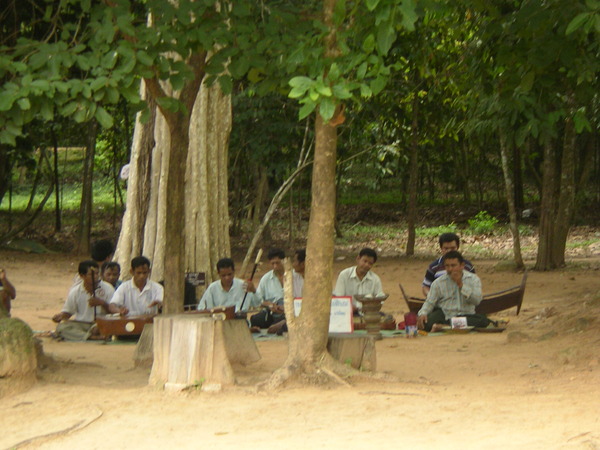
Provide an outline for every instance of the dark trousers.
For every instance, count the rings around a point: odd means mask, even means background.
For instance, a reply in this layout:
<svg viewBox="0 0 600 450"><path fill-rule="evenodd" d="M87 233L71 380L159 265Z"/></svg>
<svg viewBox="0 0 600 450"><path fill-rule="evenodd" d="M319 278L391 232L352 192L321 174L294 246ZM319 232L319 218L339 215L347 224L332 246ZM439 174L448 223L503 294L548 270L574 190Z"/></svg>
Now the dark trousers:
<svg viewBox="0 0 600 450"><path fill-rule="evenodd" d="M425 331L429 332L435 323L450 325L450 320L446 320L444 313L441 308L436 308L427 316L427 322L424 326ZM460 317L466 317L468 326L472 326L480 328L486 328L490 322L486 315L482 314L464 314Z"/></svg>
<svg viewBox="0 0 600 450"><path fill-rule="evenodd" d="M268 328L272 325L282 320L285 320L285 314L273 314L269 309L264 309L256 314L250 317L251 326L256 326L260 328Z"/></svg>

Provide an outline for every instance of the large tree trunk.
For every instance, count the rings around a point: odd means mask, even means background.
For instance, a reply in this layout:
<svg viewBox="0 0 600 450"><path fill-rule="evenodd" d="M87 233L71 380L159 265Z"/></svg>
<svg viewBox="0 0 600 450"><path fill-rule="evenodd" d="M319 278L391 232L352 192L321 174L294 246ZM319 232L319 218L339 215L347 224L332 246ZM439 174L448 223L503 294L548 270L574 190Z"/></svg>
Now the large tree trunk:
<svg viewBox="0 0 600 450"><path fill-rule="evenodd" d="M508 157L509 152L507 148L506 139L502 133L500 133L500 145L502 168L504 176L509 215L510 221L510 225L509 225L513 239L513 246L514 260L518 269L524 268L524 264L521 253L520 240L517 219L517 213L515 205L514 185Z"/></svg>
<svg viewBox="0 0 600 450"><path fill-rule="evenodd" d="M275 387L288 380L298 379L313 382L325 381L331 377L340 380L335 371L347 374L348 369L336 360L327 352L328 330L333 272L335 208L337 132L336 125L343 122L343 109L339 105L331 122L324 122L318 111L315 124L315 150L312 176L311 199L311 210L308 229L307 244L306 273L301 312L297 318L293 317L291 276L288 259L285 287L285 304L289 333L288 356L284 366L274 373L267 383L267 387ZM326 43L326 56L331 55L336 47L336 35L332 20L333 12L336 0L324 0L324 20L330 31Z"/></svg>
<svg viewBox="0 0 600 450"><path fill-rule="evenodd" d="M228 227L229 221L227 198L227 187L228 141L231 128L231 110L230 97L222 94L217 84L211 87L202 86L196 96L189 128L177 131L176 141L171 141L171 133L163 115L159 112L151 123L144 125L136 120L127 195L127 206L115 257L123 267L128 267L132 257L142 254L150 258L153 264L152 277L155 282L172 277L166 273L172 263L166 261L167 253L173 253L173 249L167 244L167 206L176 201L175 192L168 189L170 150L184 145L180 139L182 134L189 135L187 155L183 168L175 169L172 176L183 190L181 202L185 207L173 216L171 226L181 227L184 249L179 274L172 274L177 283L177 289L183 289L183 271L207 272L207 283L213 279L212 270L219 258L230 255ZM183 307L183 296L182 291L164 300L166 309ZM175 302L167 308L167 302Z"/></svg>
<svg viewBox="0 0 600 450"><path fill-rule="evenodd" d="M576 137L572 122L568 120L565 126L562 153L559 164L557 154L552 143L547 143L544 148L543 180L540 226L538 250L535 269L540 270L551 270L564 266L565 262L564 256L568 234L575 207L575 186Z"/></svg>

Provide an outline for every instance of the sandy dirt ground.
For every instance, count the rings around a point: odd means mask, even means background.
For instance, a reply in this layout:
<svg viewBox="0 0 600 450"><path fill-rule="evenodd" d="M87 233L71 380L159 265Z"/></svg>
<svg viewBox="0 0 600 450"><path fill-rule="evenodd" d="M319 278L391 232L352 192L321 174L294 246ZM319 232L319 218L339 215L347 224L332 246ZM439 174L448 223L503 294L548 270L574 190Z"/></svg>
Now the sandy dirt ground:
<svg viewBox="0 0 600 450"><path fill-rule="evenodd" d="M255 387L284 362L287 350L286 337L256 342L263 359L249 366L236 369L238 384L215 394L192 390L172 394L148 386L149 369L133 368L134 343L66 343L42 337L44 351L56 361L40 373L38 384L26 392L14 393L0 399L1 424L0 449L9 448L228 448L250 448L275 445L281 448L377 448L392 447L417 449L450 448L600 449L600 258L586 258L571 263L568 269L550 273L530 272L523 309L518 317L513 310L496 315L510 321L504 333L385 338L376 344L378 371L396 377L395 381L374 380L364 377L349 380L351 386L295 387L272 392L257 392ZM19 291L13 306L13 317L21 318L37 331L54 329L50 317L60 310L76 270L76 257L64 255L30 255L14 252L0 252L0 262ZM402 258L380 259L375 268L390 296L383 308L401 320L406 309L397 283L401 282L413 296L420 293L420 285L428 260ZM486 293L518 284L522 275L503 268L501 261L474 261ZM352 258L335 262L335 274L353 262Z"/></svg>

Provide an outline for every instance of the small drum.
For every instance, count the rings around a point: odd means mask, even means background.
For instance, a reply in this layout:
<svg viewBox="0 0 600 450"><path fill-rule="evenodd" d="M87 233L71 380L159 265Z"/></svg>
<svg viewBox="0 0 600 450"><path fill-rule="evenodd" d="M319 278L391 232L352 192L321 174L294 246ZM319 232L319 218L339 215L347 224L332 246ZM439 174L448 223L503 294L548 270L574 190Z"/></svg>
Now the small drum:
<svg viewBox="0 0 600 450"><path fill-rule="evenodd" d="M108 316L96 318L96 323L98 327L100 334L107 338L111 336L130 336L141 335L144 327L147 323L153 323L154 314L148 314L150 315L126 316Z"/></svg>

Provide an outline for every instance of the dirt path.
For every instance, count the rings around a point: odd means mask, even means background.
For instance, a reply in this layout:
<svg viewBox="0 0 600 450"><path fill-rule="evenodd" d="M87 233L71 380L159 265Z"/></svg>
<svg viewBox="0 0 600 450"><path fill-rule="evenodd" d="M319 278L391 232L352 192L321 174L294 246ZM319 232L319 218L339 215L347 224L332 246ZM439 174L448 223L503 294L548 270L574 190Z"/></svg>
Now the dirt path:
<svg viewBox="0 0 600 450"><path fill-rule="evenodd" d="M500 334L477 334L385 339L377 343L378 370L398 377L399 383L354 379L351 387L289 389L274 393L256 393L253 385L267 378L283 361L287 350L285 338L257 343L263 359L237 372L239 385L217 394L192 391L172 395L146 386L149 370L132 368L133 344L59 343L44 337L44 350L59 362L43 372L42 379L32 390L0 399L2 423L0 450L27 441L23 448L245 448L274 444L283 448L356 448L394 446L416 449L447 448L600 448L599 400L600 396L600 259L583 259L564 271L551 273L530 272L522 313L517 318L512 311L502 316L510 320L508 331ZM49 317L60 310L76 269L75 258L63 255L39 256L2 251L0 260L19 293L13 307L13 316L24 319L35 331L52 329ZM417 294L428 261L402 258L381 259L375 268L390 296L383 308L400 318L406 310L400 295L399 281L413 294ZM497 261L474 261L487 293L518 283L521 274L500 270ZM353 262L349 259L335 262L336 273Z"/></svg>

